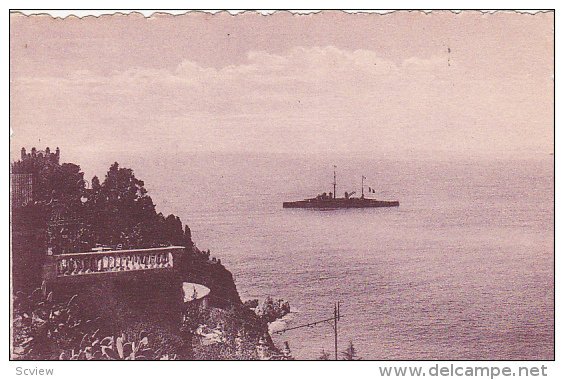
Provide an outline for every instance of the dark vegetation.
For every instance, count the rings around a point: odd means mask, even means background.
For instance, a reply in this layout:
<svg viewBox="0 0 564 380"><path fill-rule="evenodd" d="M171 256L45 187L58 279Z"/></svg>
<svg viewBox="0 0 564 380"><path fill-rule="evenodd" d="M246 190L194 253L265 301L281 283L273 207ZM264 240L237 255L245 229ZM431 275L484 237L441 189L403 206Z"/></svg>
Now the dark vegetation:
<svg viewBox="0 0 564 380"><path fill-rule="evenodd" d="M12 282L14 291L13 320L13 357L17 359L66 359L87 360L96 359L119 360L196 359L291 359L289 347L279 350L275 348L268 333L267 319L260 318L241 302L231 274L209 251L201 251L193 244L190 230L175 214L166 216L158 212L142 181L136 178L132 170L113 163L102 181L95 176L88 185L78 165L67 163L60 164L58 156L32 154L12 164L12 174L29 174L33 176L33 199L25 204L12 204ZM81 297L52 294L42 282L41 270L47 255L54 254L84 252L101 245L115 249L144 248L174 245L186 247L178 269L185 281L200 283L211 289L209 307L188 304L182 312L182 324L178 330L154 320L139 320L118 329L107 323L113 314L102 312L110 297L90 297L90 301L100 305L98 316L81 303ZM204 343L206 337L215 336L215 341ZM206 334L212 329L216 334ZM76 289L80 293L87 289Z"/></svg>
<svg viewBox="0 0 564 380"><path fill-rule="evenodd" d="M41 287L36 289L29 295L19 292L14 296L13 335L13 359L42 360L152 360L177 359L176 351L180 344L175 347L165 345L149 346L149 332L141 331L135 334L129 332L130 339L123 331L118 337L112 336L100 318L85 319L76 295L65 301L55 301L53 292L48 292L44 282ZM163 349L168 349L171 353L162 353ZM168 337L169 342L175 338ZM153 341L158 342L158 338Z"/></svg>
<svg viewBox="0 0 564 380"><path fill-rule="evenodd" d="M350 341L345 349L346 350L341 351L340 354L341 360L362 360L362 358L358 356L357 351L352 341ZM334 359L334 356L330 353L324 350L322 350L320 355L317 360L330 360Z"/></svg>
<svg viewBox="0 0 564 380"><path fill-rule="evenodd" d="M358 356L357 351L352 341L349 341L349 343L344 351L341 352L341 356L343 360L360 360L362 359Z"/></svg>
<svg viewBox="0 0 564 380"><path fill-rule="evenodd" d="M31 290L39 285L41 268L44 256L48 251L53 254L90 251L96 244L116 248L144 248L174 245L179 245L191 249L193 244L189 227L183 226L180 218L172 214L167 216L158 212L142 181L135 177L133 170L120 167L117 162L111 166L102 182L95 176L91 182L91 188L87 188L83 173L78 165L67 163L62 164L48 156L31 156L12 164L12 174L33 174L33 201L21 206L12 208L13 270L13 285L18 290Z"/></svg>
<svg viewBox="0 0 564 380"><path fill-rule="evenodd" d="M271 297L267 297L261 305L257 299L245 301L244 305L255 311L255 312L261 319L267 323L275 322L274 321L281 318L290 313L291 310L289 302L282 299L275 300Z"/></svg>
<svg viewBox="0 0 564 380"><path fill-rule="evenodd" d="M91 181L91 188L87 188L84 176L78 165L67 163L60 164L52 160L31 158L15 162L12 166L12 174L33 174L35 182L33 188L34 202L13 213L16 222L32 214L36 222L46 228L58 222L66 228L64 232L53 231L47 236L50 240L48 245L53 247L55 253L78 252L88 250L98 244L114 247L120 244L122 248L140 248L173 245L192 246L191 233L187 225L183 227L179 217L172 214L165 217L162 213L157 213L155 205L144 186L144 182L135 177L133 170L126 168L121 168L117 162L111 165L102 182L95 176Z"/></svg>

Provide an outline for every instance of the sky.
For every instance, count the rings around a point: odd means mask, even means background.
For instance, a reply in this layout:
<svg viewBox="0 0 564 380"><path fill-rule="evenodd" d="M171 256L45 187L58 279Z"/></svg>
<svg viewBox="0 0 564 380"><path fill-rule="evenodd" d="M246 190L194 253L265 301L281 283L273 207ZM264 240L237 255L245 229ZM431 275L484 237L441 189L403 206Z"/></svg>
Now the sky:
<svg viewBox="0 0 564 380"><path fill-rule="evenodd" d="M553 152L553 84L553 13L524 14L505 12L489 14L467 11L456 14L451 12L396 12L383 15L328 12L300 16L282 12L267 16L247 12L239 15L194 13L179 16L157 15L149 18L136 14L64 19L12 14L10 20L10 117L12 156L17 157L20 147L57 147L78 162L83 154L189 152L316 154L350 154L377 157L533 157Z"/></svg>

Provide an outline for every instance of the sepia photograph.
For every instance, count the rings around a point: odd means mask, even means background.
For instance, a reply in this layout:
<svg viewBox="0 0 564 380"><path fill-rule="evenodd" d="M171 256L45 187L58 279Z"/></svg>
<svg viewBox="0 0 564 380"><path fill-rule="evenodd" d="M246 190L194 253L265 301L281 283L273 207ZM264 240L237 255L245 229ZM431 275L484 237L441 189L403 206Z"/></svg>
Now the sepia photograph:
<svg viewBox="0 0 564 380"><path fill-rule="evenodd" d="M9 11L10 361L115 360L248 361L252 360L491 361L555 361L555 12L451 10L321 11L115 11L59 16L49 11Z"/></svg>

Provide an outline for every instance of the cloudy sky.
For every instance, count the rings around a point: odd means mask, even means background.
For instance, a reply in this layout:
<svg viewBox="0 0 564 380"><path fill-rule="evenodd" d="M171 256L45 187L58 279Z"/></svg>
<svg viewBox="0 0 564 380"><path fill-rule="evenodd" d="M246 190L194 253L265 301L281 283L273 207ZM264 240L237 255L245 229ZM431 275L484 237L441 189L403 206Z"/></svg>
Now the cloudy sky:
<svg viewBox="0 0 564 380"><path fill-rule="evenodd" d="M313 154L334 152L394 156L462 156L525 157L553 152L553 13L542 13L537 15L500 13L486 15L476 12L423 14L419 12L402 12L384 15L329 13L306 15L277 14L269 16L247 13L240 15L194 13L182 16L157 15L148 19L136 14L100 17L53 19L47 16L28 17L17 14L11 15L11 114L12 146L17 153L21 146L58 146L73 157L83 152L193 151Z"/></svg>

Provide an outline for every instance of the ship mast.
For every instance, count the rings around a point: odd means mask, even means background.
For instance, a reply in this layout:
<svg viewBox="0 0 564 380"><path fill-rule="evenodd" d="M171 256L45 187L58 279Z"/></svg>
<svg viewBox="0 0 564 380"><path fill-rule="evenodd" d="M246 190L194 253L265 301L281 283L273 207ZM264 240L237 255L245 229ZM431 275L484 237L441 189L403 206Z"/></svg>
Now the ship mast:
<svg viewBox="0 0 564 380"><path fill-rule="evenodd" d="M333 197L334 199L338 198L336 196L336 165L333 165L334 169L334 180L333 185L334 189L333 193Z"/></svg>
<svg viewBox="0 0 564 380"><path fill-rule="evenodd" d="M364 198L364 179L365 179L367 178L363 175L362 174L361 185L361 198Z"/></svg>

